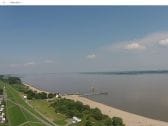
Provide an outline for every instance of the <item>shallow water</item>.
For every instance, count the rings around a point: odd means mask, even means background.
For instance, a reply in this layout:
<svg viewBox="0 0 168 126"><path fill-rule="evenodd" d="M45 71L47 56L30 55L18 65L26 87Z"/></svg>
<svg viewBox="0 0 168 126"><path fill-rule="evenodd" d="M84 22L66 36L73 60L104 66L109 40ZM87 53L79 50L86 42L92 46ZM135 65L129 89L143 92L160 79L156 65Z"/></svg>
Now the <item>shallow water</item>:
<svg viewBox="0 0 168 126"><path fill-rule="evenodd" d="M108 95L102 95L90 96L89 98L123 110L141 115L164 121L168 121L168 74L151 74L129 75L108 75L86 74L66 73L64 74L40 74L24 75L23 80L33 84L35 86L49 91L65 93L72 93L76 92L85 93L91 93L91 87L95 89L95 92L108 92Z"/></svg>

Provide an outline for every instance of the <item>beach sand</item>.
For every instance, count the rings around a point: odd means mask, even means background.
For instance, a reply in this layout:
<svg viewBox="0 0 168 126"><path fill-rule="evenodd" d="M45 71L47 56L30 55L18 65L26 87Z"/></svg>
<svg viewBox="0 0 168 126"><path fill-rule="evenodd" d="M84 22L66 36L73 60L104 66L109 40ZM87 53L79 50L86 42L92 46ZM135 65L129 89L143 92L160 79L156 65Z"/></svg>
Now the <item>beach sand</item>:
<svg viewBox="0 0 168 126"><path fill-rule="evenodd" d="M96 102L87 98L79 96L80 95L68 95L64 96L65 98L70 99L77 101L79 101L86 105L88 105L92 108L96 108L96 107L100 109L102 112L102 113L111 117L117 116L115 117L121 117L126 125L127 126L168 126L168 122L164 122L162 121L156 120L141 116L127 112L111 107L98 102Z"/></svg>
<svg viewBox="0 0 168 126"><path fill-rule="evenodd" d="M23 84L28 87L29 87L29 89L33 90L31 91L36 91L38 93L42 92L49 93L49 92L36 87L31 84L29 84L25 82Z"/></svg>

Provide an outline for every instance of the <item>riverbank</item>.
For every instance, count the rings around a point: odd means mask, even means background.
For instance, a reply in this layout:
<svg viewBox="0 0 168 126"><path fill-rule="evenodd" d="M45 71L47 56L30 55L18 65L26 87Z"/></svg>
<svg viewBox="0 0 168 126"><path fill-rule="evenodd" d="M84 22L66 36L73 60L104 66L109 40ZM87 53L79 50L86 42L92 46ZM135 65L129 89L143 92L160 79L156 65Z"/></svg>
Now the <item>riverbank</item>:
<svg viewBox="0 0 168 126"><path fill-rule="evenodd" d="M141 116L127 112L114 108L98 102L96 102L87 98L79 96L80 95L64 95L66 96L62 96L68 99L73 99L71 100L79 101L86 105L88 105L92 108L96 108L96 107L100 109L102 112L102 113L111 117L117 116L115 117L121 117L126 125L127 126L168 126L168 122L164 122L162 121L156 120ZM49 92L42 90L39 88L35 87L31 84L25 83L24 81L24 85L27 86L31 89L38 92L44 92L49 93Z"/></svg>
<svg viewBox="0 0 168 126"><path fill-rule="evenodd" d="M80 95L67 95L63 97L66 97L64 98L71 99L77 101L79 101L86 105L88 105L92 108L96 108L96 107L100 109L102 112L102 113L111 117L118 116L116 117L121 117L126 125L127 126L168 126L168 122L164 122L162 121L156 120L141 116L127 112L114 108L98 102L96 102L87 98L79 96Z"/></svg>
<svg viewBox="0 0 168 126"><path fill-rule="evenodd" d="M48 94L51 93L47 91L36 87L29 83L25 82L23 82L24 85L28 87L29 87L29 89L33 90L31 91L36 91L37 93L44 92Z"/></svg>

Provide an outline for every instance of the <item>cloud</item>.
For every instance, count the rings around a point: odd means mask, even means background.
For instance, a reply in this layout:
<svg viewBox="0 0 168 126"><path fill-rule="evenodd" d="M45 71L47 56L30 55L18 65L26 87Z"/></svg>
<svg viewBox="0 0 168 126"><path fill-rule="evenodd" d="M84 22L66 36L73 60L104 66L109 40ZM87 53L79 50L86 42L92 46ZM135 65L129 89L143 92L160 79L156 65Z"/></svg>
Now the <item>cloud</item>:
<svg viewBox="0 0 168 126"><path fill-rule="evenodd" d="M167 39L161 40L157 43L160 44L162 46L168 46L168 37Z"/></svg>
<svg viewBox="0 0 168 126"><path fill-rule="evenodd" d="M37 64L37 63L33 61L29 61L31 62L21 63L16 64L14 63L9 65L9 67L14 68L20 68L32 66L37 65ZM38 64L38 65L45 63L48 64L54 63L54 61L52 60L44 60L43 62L39 63Z"/></svg>
<svg viewBox="0 0 168 126"><path fill-rule="evenodd" d="M90 54L85 57L88 59L95 59L96 57L96 55L94 54Z"/></svg>
<svg viewBox="0 0 168 126"><path fill-rule="evenodd" d="M44 63L51 64L49 63L54 63L54 61L52 60L45 60Z"/></svg>
<svg viewBox="0 0 168 126"><path fill-rule="evenodd" d="M17 63L19 64L11 64L8 66L14 68L23 67L32 66L36 64L36 63L32 61L33 62L29 62L22 64Z"/></svg>
<svg viewBox="0 0 168 126"><path fill-rule="evenodd" d="M117 51L128 50L132 51L135 50L133 51L139 50L143 51L144 50L160 48L160 46L168 46L168 32L160 32L156 33L153 33L140 38L135 38L131 40L125 41L116 42L110 45L104 46L102 48L103 50L112 51Z"/></svg>
<svg viewBox="0 0 168 126"><path fill-rule="evenodd" d="M141 45L138 43L132 43L130 44L129 44L125 46L125 49L130 50L141 50L146 49L146 47L142 45Z"/></svg>
<svg viewBox="0 0 168 126"><path fill-rule="evenodd" d="M32 66L36 64L36 63L32 61L30 62L24 63L23 66L27 67L28 66Z"/></svg>

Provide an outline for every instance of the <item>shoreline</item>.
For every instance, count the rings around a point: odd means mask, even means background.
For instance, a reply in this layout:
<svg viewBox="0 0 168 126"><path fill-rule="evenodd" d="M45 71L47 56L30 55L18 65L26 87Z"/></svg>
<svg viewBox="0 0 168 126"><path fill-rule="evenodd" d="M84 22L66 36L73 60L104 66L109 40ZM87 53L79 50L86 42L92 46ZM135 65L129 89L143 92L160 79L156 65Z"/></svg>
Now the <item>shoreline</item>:
<svg viewBox="0 0 168 126"><path fill-rule="evenodd" d="M126 126L168 126L168 122L166 122L158 120L153 119L146 117L141 116L136 114L131 113L115 108L112 107L104 104L102 103L97 102L84 97L82 97L78 95L68 95L63 97L65 97L65 98L73 100L82 102L83 104L88 105L92 108L96 108L96 107L100 109L102 113L109 116L110 117L115 117L113 116L120 117L123 119L124 124L126 124Z"/></svg>
<svg viewBox="0 0 168 126"><path fill-rule="evenodd" d="M79 101L86 105L88 105L92 108L96 108L96 107L100 109L102 113L109 116L110 117L115 117L113 116L120 117L123 119L124 124L126 124L126 126L168 126L168 122L166 122L149 118L148 117L144 117L136 114L131 113L115 108L104 104L99 102L97 102L88 98L80 96L81 95L65 95L62 97L76 101ZM50 92L41 89L29 83L25 82L22 83L26 86L27 86L31 89L38 92L44 92L48 93Z"/></svg>
<svg viewBox="0 0 168 126"><path fill-rule="evenodd" d="M39 93L42 92L44 92L48 94L51 93L47 91L39 88L40 87L35 87L34 85L24 81L23 83L22 81L23 85L24 85L30 88L30 89Z"/></svg>

